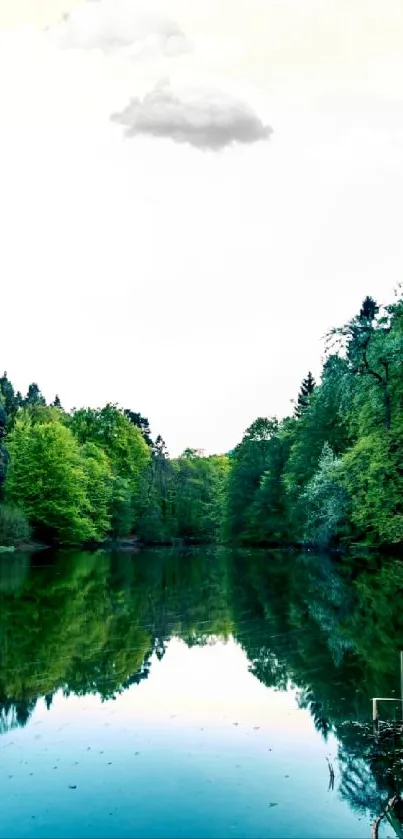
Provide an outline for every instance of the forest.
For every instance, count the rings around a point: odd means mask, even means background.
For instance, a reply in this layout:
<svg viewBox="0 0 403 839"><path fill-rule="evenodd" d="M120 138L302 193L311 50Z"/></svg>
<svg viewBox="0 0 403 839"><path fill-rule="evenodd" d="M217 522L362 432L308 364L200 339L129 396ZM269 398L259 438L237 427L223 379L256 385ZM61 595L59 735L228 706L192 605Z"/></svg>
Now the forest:
<svg viewBox="0 0 403 839"><path fill-rule="evenodd" d="M58 396L48 405L37 384L31 384L25 396L16 391L6 372L0 380L0 546L24 545L33 540L44 544L83 545L134 538L144 545L195 544L222 543L257 547L300 545L339 549L353 545L400 546L403 542L403 297L399 288L391 305L381 306L367 296L358 313L347 323L332 330L326 337L321 377L317 384L310 372L303 381L290 417L258 417L245 432L239 444L229 453L207 456L200 450L186 449L180 457L171 458L160 434L154 438L146 416L110 403L98 409L88 407L65 411Z"/></svg>

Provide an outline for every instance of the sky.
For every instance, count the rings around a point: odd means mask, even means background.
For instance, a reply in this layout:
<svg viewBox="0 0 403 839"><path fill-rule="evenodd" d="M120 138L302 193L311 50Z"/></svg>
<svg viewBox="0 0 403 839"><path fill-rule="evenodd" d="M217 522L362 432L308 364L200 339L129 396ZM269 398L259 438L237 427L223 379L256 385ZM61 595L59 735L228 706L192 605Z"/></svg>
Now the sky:
<svg viewBox="0 0 403 839"><path fill-rule="evenodd" d="M166 0L15 0L0 7L0 186L1 366L20 390L35 380L49 400L58 392L65 408L114 402L148 416L154 434L162 434L173 456L189 446L216 453L231 450L256 416L286 415L308 370L319 376L325 332L355 315L367 293L386 303L402 278L403 128L403 7L400 0Z"/></svg>

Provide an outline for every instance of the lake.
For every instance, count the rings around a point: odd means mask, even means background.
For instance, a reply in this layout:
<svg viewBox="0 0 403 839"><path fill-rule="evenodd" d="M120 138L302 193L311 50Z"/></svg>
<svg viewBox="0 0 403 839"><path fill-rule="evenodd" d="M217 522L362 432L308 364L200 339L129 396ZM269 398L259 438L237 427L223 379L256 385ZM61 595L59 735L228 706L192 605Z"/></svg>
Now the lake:
<svg viewBox="0 0 403 839"><path fill-rule="evenodd" d="M348 838L400 836L403 741L401 724L400 651L403 647L403 563L374 555L332 559L325 555L212 549L167 550L37 553L0 556L0 741L1 837L204 837ZM373 696L393 700L378 702L379 720L375 731L372 718Z"/></svg>

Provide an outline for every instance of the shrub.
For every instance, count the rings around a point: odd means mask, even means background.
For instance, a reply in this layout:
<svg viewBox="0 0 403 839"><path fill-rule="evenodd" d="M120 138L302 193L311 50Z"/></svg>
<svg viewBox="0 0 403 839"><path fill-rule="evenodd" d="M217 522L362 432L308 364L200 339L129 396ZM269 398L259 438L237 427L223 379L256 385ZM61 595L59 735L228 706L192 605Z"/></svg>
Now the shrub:
<svg viewBox="0 0 403 839"><path fill-rule="evenodd" d="M17 544L30 538L31 533L29 523L23 511L19 508L15 506L3 503L0 507L0 545L9 546Z"/></svg>

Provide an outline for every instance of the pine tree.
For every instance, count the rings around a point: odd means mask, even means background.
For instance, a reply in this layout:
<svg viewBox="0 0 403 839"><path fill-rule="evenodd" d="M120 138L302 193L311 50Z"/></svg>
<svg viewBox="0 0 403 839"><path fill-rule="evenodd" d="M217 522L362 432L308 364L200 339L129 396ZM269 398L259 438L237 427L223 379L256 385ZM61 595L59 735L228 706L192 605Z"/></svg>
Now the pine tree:
<svg viewBox="0 0 403 839"><path fill-rule="evenodd" d="M309 403L310 397L314 390L316 386L316 384L311 372L309 371L307 376L302 382L299 394L298 393L297 403L294 410L295 416L299 418L307 407Z"/></svg>
<svg viewBox="0 0 403 839"><path fill-rule="evenodd" d="M46 405L46 401L39 388L36 383L31 383L28 388L28 391L24 401L24 405L28 407L33 406L42 405Z"/></svg>
<svg viewBox="0 0 403 839"><path fill-rule="evenodd" d="M362 322L372 323L379 311L379 307L375 300L371 297L367 296L363 302L359 315L359 320Z"/></svg>

